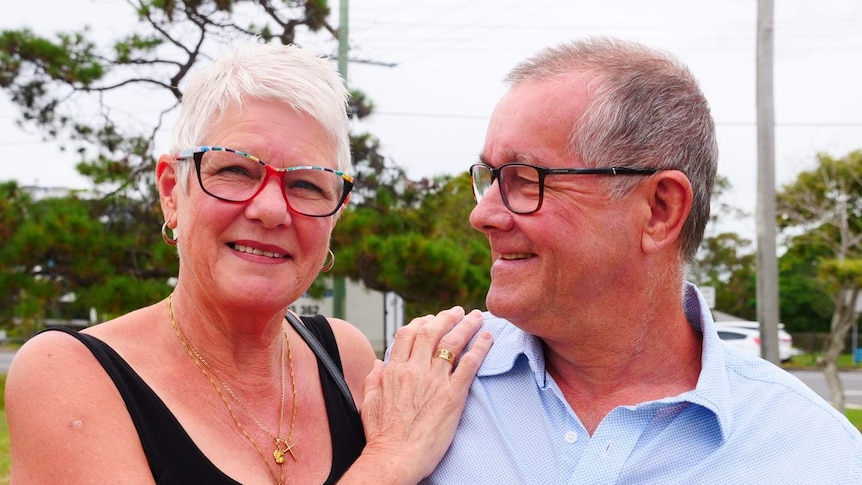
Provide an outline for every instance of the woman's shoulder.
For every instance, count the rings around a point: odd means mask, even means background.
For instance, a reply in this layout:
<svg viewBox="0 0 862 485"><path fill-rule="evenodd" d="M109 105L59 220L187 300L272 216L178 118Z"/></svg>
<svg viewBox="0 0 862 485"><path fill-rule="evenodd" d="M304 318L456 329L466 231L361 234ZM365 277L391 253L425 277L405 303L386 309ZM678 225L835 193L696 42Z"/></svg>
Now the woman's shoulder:
<svg viewBox="0 0 862 485"><path fill-rule="evenodd" d="M107 356L115 352L127 361L125 349L130 348L128 342L137 340L139 346L149 345L142 336L146 330L130 331L135 321L144 318L147 312L132 312L117 319L95 325L79 332L54 330L44 331L30 338L16 353L7 375L6 394L12 406L27 410L28 416L42 407L35 404L53 402L58 409L68 408L70 414L78 413L87 414L97 406L110 405L125 407L111 379L105 369L103 361L116 358ZM44 411L51 412L50 406ZM73 410L79 405L81 410ZM16 406L19 402L25 405Z"/></svg>
<svg viewBox="0 0 862 485"><path fill-rule="evenodd" d="M15 379L20 375L31 376L40 380L50 380L63 374L85 372L96 369L93 355L81 341L73 335L78 331L44 331L30 338L16 353L9 371L9 380L14 389Z"/></svg>
<svg viewBox="0 0 862 485"><path fill-rule="evenodd" d="M134 312L116 319L89 327L80 331L61 329L48 329L39 333L31 338L17 351L10 367L7 379L7 392L11 386L12 393L18 390L28 393L42 391L56 395L62 391L66 392L66 398L70 398L85 390L86 395L101 387L113 390L113 385L101 361L106 360L103 356L115 352L121 355L125 353L119 351L131 341L138 341L140 346L146 344L141 337L147 331L143 329L132 331L135 321L144 318L145 312L140 313ZM19 388L18 383L25 384Z"/></svg>
<svg viewBox="0 0 862 485"><path fill-rule="evenodd" d="M374 360L375 356L373 349L367 337L355 326L344 320L336 318L327 318L328 321L338 344L339 351L342 355L342 361L346 364L345 350L355 357Z"/></svg>
<svg viewBox="0 0 862 485"><path fill-rule="evenodd" d="M135 436L134 428L125 412L123 402L112 382L90 350L73 336L59 331L48 331L36 335L21 347L14 358L7 376L6 389L6 409L11 438L14 442L12 457L16 464L16 475L42 478L35 481L74 477L99 476L94 464L85 460L87 456L101 456L110 460L113 454L103 447L130 440ZM51 446L52 463L64 463L64 468L55 468L44 460L44 445L49 442L60 446ZM132 470L136 465L127 455L114 457ZM62 469L65 477L54 477L57 469Z"/></svg>
<svg viewBox="0 0 862 485"><path fill-rule="evenodd" d="M335 336L341 358L344 375L356 401L361 402L361 391L365 378L371 370L376 359L376 355L368 339L359 329L348 322L337 318L327 318Z"/></svg>

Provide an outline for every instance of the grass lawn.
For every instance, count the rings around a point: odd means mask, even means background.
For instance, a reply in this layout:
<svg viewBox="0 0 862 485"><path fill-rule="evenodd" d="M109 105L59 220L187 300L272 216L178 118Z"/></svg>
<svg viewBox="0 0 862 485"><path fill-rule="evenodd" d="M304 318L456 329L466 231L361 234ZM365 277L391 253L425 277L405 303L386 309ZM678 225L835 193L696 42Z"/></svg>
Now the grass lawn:
<svg viewBox="0 0 862 485"><path fill-rule="evenodd" d="M4 485L9 483L9 478L11 470L10 443L5 411L5 403L4 401L6 376L3 373L0 377L0 485Z"/></svg>
<svg viewBox="0 0 862 485"><path fill-rule="evenodd" d="M807 353L801 355L793 356L790 362L784 363L783 362L782 367L790 369L792 368L813 367L822 367L818 364L818 360L823 353ZM851 354L847 353L839 355L837 364L840 369L855 369L860 367L860 365L855 364Z"/></svg>
<svg viewBox="0 0 862 485"><path fill-rule="evenodd" d="M8 428L6 418L5 409L0 411L0 484L8 484L11 471L11 465L10 448Z"/></svg>
<svg viewBox="0 0 862 485"><path fill-rule="evenodd" d="M862 431L862 409L846 409L845 414L852 424Z"/></svg>

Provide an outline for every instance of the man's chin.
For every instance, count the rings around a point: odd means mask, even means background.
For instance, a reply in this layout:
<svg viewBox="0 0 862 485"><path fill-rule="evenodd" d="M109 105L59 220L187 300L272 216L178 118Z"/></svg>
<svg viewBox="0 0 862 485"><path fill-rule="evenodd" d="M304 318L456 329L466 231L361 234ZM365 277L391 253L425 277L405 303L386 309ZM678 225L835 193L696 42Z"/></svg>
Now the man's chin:
<svg viewBox="0 0 862 485"><path fill-rule="evenodd" d="M501 285L495 285L492 283L486 296L485 304L489 312L498 317L507 318L511 315L516 314L519 303L514 291L504 289Z"/></svg>

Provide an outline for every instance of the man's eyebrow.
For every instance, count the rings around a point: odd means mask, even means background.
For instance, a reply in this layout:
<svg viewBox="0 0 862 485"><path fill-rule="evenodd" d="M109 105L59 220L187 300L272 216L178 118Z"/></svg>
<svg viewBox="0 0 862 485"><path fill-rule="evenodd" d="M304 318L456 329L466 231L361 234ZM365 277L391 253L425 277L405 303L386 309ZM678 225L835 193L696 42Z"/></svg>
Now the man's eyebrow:
<svg viewBox="0 0 862 485"><path fill-rule="evenodd" d="M515 163L536 164L536 158L529 154L512 150L504 152L503 161L500 165L511 163ZM479 161L489 166L494 166L481 152L479 156Z"/></svg>

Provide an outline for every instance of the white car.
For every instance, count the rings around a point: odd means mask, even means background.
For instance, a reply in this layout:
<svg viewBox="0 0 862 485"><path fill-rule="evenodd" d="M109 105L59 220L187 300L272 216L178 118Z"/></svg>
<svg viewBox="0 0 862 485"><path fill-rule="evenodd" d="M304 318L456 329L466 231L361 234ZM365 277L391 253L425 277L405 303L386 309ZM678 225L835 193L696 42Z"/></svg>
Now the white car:
<svg viewBox="0 0 862 485"><path fill-rule="evenodd" d="M715 323L720 338L737 347L746 353L760 357L761 353L760 348L760 330L758 322L746 321L724 321ZM799 352L792 345L792 336L784 330L783 324L779 324L778 334L779 346L778 350L780 362L786 362Z"/></svg>

